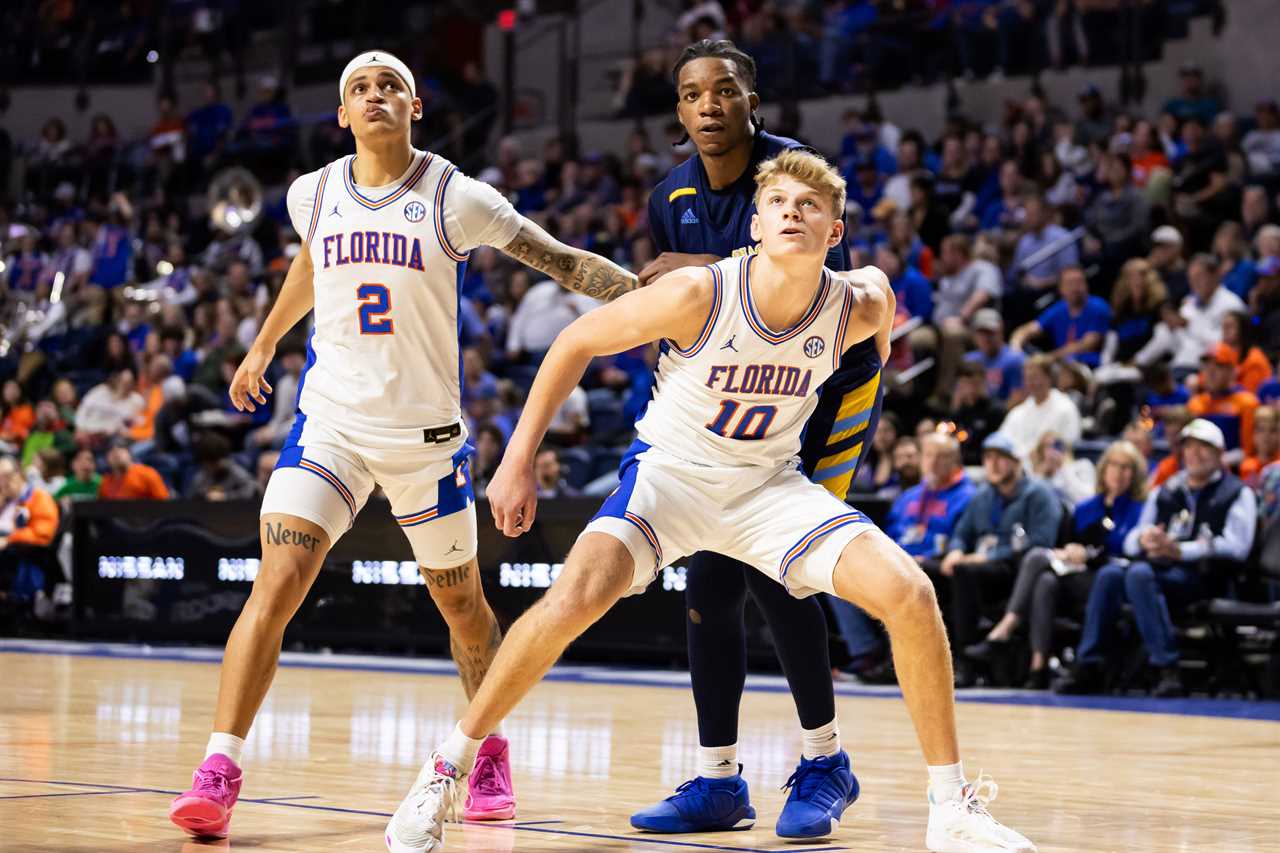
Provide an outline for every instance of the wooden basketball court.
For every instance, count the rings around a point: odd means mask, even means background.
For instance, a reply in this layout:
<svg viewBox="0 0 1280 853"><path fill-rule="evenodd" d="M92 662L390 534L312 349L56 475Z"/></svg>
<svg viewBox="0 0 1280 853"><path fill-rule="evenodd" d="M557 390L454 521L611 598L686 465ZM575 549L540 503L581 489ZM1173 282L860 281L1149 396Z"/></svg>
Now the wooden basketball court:
<svg viewBox="0 0 1280 853"><path fill-rule="evenodd" d="M205 844L187 840L165 818L168 801L187 786L208 734L217 680L216 652L158 655L135 649L9 643L0 646L0 851L71 853L245 851L380 851L384 825L430 750L451 727L461 708L461 689L445 663L289 656L245 748L246 779L229 843ZM792 701L776 679L753 679L743 703L740 752L760 820L752 832L656 837L631 830L629 813L664 796L692 773L696 733L686 675L573 668L540 686L507 723L520 810L513 823L450 826L445 849L453 851L840 851L924 851L925 773L903 705L896 695L840 686L839 719L864 792L835 835L817 842L784 843L772 830L785 796L780 790L798 757L799 739ZM1025 695L1011 692L959 703L963 754L970 777L985 769L1001 785L994 813L1036 841L1041 851L1251 853L1280 850L1280 709L1275 704L1188 702L1150 706L1180 711L1174 714L1021 704ZM1149 707L1142 699L1096 702L1111 707ZM1205 712L1271 718L1250 719L1204 716ZM425 671L392 671L410 663Z"/></svg>

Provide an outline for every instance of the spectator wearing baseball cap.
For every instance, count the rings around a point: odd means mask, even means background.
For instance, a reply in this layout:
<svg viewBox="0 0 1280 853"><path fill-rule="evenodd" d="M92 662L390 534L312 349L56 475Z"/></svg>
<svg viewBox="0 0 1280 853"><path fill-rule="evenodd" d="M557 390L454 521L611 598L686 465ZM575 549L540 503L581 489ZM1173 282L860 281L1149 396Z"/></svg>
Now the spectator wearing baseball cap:
<svg viewBox="0 0 1280 853"><path fill-rule="evenodd" d="M1256 396L1236 385L1236 367L1239 361L1239 352L1225 343L1219 342L1208 350L1202 359L1205 388L1188 402L1188 411L1197 418L1214 424L1224 437L1224 449L1229 451L1242 450L1246 457L1254 452L1253 432L1255 411L1259 405Z"/></svg>
<svg viewBox="0 0 1280 853"><path fill-rule="evenodd" d="M1148 258L1148 262L1161 278L1170 297L1175 300L1181 300L1189 291L1185 264L1183 256L1184 240L1178 229L1170 225L1162 225L1155 229L1150 236L1151 248Z"/></svg>
<svg viewBox="0 0 1280 853"><path fill-rule="evenodd" d="M1023 385L1022 376L1025 356L1005 342L1003 318L997 310L984 307L975 313L970 325L977 348L966 354L965 361L978 363L984 369L989 398L1007 403Z"/></svg>
<svg viewBox="0 0 1280 853"><path fill-rule="evenodd" d="M1012 437L995 431L983 443L982 464L987 481L977 488L956 525L946 554L936 570L926 564L925 569L933 581L945 606L950 638L956 653L979 640L980 597L989 593L1002 599L1009 595L1019 561L1032 548L1051 548L1056 542L1063 506L1048 486L1038 479L1026 476ZM973 674L957 653L956 681L961 685L973 684Z"/></svg>
<svg viewBox="0 0 1280 853"><path fill-rule="evenodd" d="M1225 436L1209 419L1194 419L1181 432L1184 469L1149 495L1135 528L1126 536L1124 550L1132 563L1114 562L1102 568L1090 594L1076 668L1053 686L1057 693L1092 693L1103 689L1106 679L1102 664L1113 641L1114 629L1126 602L1132 609L1152 667L1158 671L1156 697L1180 696L1184 692L1178 668L1180 655L1170 616L1220 591L1229 572L1242 567L1252 547L1257 521L1257 502L1253 491L1223 467Z"/></svg>

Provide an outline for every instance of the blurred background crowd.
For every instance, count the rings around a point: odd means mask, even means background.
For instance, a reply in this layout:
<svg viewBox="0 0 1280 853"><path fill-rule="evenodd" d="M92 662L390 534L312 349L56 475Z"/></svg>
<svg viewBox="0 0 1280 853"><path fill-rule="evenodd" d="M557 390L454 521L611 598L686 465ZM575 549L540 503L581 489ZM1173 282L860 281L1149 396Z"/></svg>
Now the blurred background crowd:
<svg viewBox="0 0 1280 853"><path fill-rule="evenodd" d="M847 239L857 265L874 264L890 275L899 306L883 416L852 491L893 501L886 526L938 579L959 661L958 680L1046 686L1065 645L1078 661L1058 687L1093 691L1122 677L1168 696L1181 692L1177 620L1219 596L1262 602L1275 594L1250 570L1280 515L1280 217L1280 106L1232 102L1229 85L1190 63L1178 69L1177 88L1122 105L1092 84L1055 103L1034 82L991 123L952 111L941 134L924 135L907 115L884 115L874 97L844 113L840 137L809 138L795 109L767 129L803 140L838 164L848 182ZM64 116L51 115L36 138L12 138L0 128L0 281L6 327L0 346L0 499L8 596L40 601L64 572L43 555L77 498L229 500L259 496L293 420L295 392L306 362L305 328L286 339L273 368L271 405L250 414L234 411L226 389L300 246L285 212L284 195L293 178L355 149L335 121L296 117L277 78L228 78L245 96L233 99L212 81L195 104L161 93L146 137L123 139L106 113L93 117L87 136L71 138ZM673 111L672 51L697 38L731 37L759 63L762 98L816 98L891 86L1041 73L1065 65L1117 63L1127 50L1116 34L1140 28L1151 57L1195 15L1221 15L1217 3L1080 0L705 2L672 11L669 42L620 65L615 107L625 117ZM492 108L499 91L474 61L424 84L434 109L415 135L499 190L560 239L638 271L655 257L647 216L649 188L694 151L674 118L659 137L638 124L610 150L585 150L567 133L536 146L460 116ZM473 251L462 286L464 402L479 493L494 472L540 360L558 332L593 305L485 247ZM536 469L542 497L606 494L651 390L654 353L645 347L595 364L554 423ZM67 29L75 2L13 3L0 16L32 37L7 41L0 62L5 77L34 66L145 73L149 4L126 1L94 27ZM208 216L207 187L232 165L248 168L264 186L262 214L251 228L217 227ZM872 681L893 678L882 636L856 614L837 612L852 674ZM1190 494L1172 513L1208 551L1137 535L1140 513ZM1101 666L1121 627L1152 666L1147 677ZM177 38L200 40L203 9L251 27L254 13L238 4L194 3ZM1196 502L1208 490L1228 501L1217 519Z"/></svg>

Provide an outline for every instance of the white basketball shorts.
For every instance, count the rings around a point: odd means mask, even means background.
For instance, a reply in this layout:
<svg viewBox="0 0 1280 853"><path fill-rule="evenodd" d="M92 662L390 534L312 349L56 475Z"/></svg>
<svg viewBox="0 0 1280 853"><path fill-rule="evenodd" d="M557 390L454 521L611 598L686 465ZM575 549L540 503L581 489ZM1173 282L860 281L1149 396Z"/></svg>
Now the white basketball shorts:
<svg viewBox="0 0 1280 853"><path fill-rule="evenodd" d="M620 471L620 483L582 533L603 532L620 540L630 551L636 567L630 595L644 590L662 568L701 550L722 554L751 565L783 584L794 597L804 597L820 591L834 594L833 571L841 553L850 540L876 527L868 518L804 476L793 464L777 470L696 466L637 440L624 458Z"/></svg>
<svg viewBox="0 0 1280 853"><path fill-rule="evenodd" d="M417 563L428 569L447 569L469 562L477 552L476 516L471 478L467 459L472 449L468 443L388 449L362 445L358 438L299 413L266 489L260 514L285 513L313 522L327 531L331 548L351 526L375 485L381 486L390 501L393 515L408 539Z"/></svg>

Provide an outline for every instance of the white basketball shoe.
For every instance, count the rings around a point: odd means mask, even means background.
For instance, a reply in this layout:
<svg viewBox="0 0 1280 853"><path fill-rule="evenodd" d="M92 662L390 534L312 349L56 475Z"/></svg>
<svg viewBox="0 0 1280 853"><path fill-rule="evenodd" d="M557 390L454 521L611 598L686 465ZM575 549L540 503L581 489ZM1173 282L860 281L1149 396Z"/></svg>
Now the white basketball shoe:
<svg viewBox="0 0 1280 853"><path fill-rule="evenodd" d="M954 798L940 803L935 803L930 793L930 814L926 837L926 847L934 853L1036 853L1036 847L1033 843L1016 831L1001 824L988 812L988 804L997 798L998 787L990 777L980 774L975 782L965 785Z"/></svg>
<svg viewBox="0 0 1280 853"><path fill-rule="evenodd" d="M433 853L444 848L444 823L447 818L456 820L456 804L461 784L467 776L437 754L433 754L422 768L414 784L387 825L385 833L386 846L391 853Z"/></svg>

